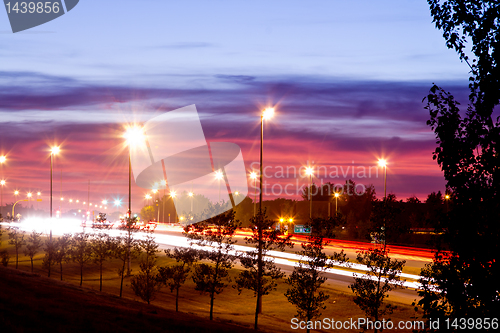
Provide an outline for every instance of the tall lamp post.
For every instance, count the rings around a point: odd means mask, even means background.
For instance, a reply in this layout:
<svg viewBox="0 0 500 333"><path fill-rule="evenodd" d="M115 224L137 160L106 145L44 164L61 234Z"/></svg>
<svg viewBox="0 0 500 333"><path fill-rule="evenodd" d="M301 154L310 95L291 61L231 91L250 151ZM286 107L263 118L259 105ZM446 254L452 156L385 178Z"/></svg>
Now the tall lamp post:
<svg viewBox="0 0 500 333"><path fill-rule="evenodd" d="M336 203L336 209L335 211L337 217L338 198L340 194L337 192L335 192L334 197L335 195Z"/></svg>
<svg viewBox="0 0 500 333"><path fill-rule="evenodd" d="M263 152L264 130L264 120L269 120L273 117L274 113L274 108L267 108L262 112L261 117L261 135L260 156L260 171L259 180L260 184L259 203L259 213L263 212L262 211L263 183Z"/></svg>
<svg viewBox="0 0 500 333"><path fill-rule="evenodd" d="M218 170L215 175L215 178L218 180L219 184L219 194L218 203L220 203L221 187L221 181L223 178L223 173L219 170Z"/></svg>
<svg viewBox="0 0 500 333"><path fill-rule="evenodd" d="M256 190L257 190L256 186L257 174L255 172L251 172L250 174L250 178L254 180L254 212L254 218L256 215L256 194L257 194Z"/></svg>
<svg viewBox="0 0 500 333"><path fill-rule="evenodd" d="M53 162L54 156L58 154L60 152L60 148L57 146L55 146L51 148L50 161L50 212L51 224L52 226L53 208ZM50 240L52 240L52 228L50 228Z"/></svg>
<svg viewBox="0 0 500 333"><path fill-rule="evenodd" d="M192 215L193 207L193 194L194 196L193 192L189 192L188 195L191 199L191 213Z"/></svg>
<svg viewBox="0 0 500 333"><path fill-rule="evenodd" d="M174 200L176 196L176 192L174 191L170 191L170 196L172 200L173 204L174 202L174 206L175 208L175 204ZM177 210L176 212L176 216L175 223L177 223ZM169 215L169 224L170 222L170 213Z"/></svg>
<svg viewBox="0 0 500 333"><path fill-rule="evenodd" d="M4 179L3 178L0 182L0 184L2 187L1 191L2 191L1 197L1 201L0 208L1 206L0 214L2 217L3 219L3 187L5 184L6 183ZM0 165L3 165L6 161L6 156L2 155L1 157L0 155ZM2 173L2 178L3 176L3 171Z"/></svg>
<svg viewBox="0 0 500 333"><path fill-rule="evenodd" d="M307 167L305 170L306 175L310 176L310 183L309 192L310 210L310 219L312 219L312 177L314 173L314 169L311 167Z"/></svg>
<svg viewBox="0 0 500 333"><path fill-rule="evenodd" d="M152 190L153 194L153 200L156 204L157 210L158 210L157 214L158 218L157 216L157 222L159 222L159 203L158 196L160 195L157 195L158 191L158 189L154 189Z"/></svg>
<svg viewBox="0 0 500 333"><path fill-rule="evenodd" d="M131 181L132 177L131 156L132 148L145 140L144 134L142 128L137 126L138 125L134 125L127 128L123 136L126 140L129 147L129 156L128 160L129 168L128 187L128 191L129 201L127 214L129 219L131 216Z"/></svg>
<svg viewBox="0 0 500 333"><path fill-rule="evenodd" d="M386 198L386 194L387 176L387 163L385 159L380 159L379 158L378 163L379 166L384 168L384 201Z"/></svg>
<svg viewBox="0 0 500 333"><path fill-rule="evenodd" d="M28 211L30 208L30 206L32 194L33 193L29 192L27 193L28 201Z"/></svg>
<svg viewBox="0 0 500 333"><path fill-rule="evenodd" d="M387 181L387 163L385 159L380 159L379 158L378 163L379 166L384 168L384 205L387 205L386 189ZM384 224L383 228L384 240L384 253L386 249L386 220L384 216Z"/></svg>
<svg viewBox="0 0 500 333"><path fill-rule="evenodd" d="M1 192L0 207L1 211L0 212L0 216L1 214L3 219L3 188L6 183L6 181L2 179L0 182L1 188Z"/></svg>
<svg viewBox="0 0 500 333"><path fill-rule="evenodd" d="M260 188L259 199L259 214L262 214L263 186L263 152L264 130L264 120L269 120L273 117L274 113L274 108L266 108L261 114L261 124L260 157L260 165L259 184ZM262 264L258 264L258 278L257 305L257 309L255 319L255 329L257 329L258 314L262 313L262 284L261 282L263 274L262 268ZM258 226L258 231L259 244L258 251L258 257L257 259L259 263L262 263L262 241L263 233L262 226Z"/></svg>

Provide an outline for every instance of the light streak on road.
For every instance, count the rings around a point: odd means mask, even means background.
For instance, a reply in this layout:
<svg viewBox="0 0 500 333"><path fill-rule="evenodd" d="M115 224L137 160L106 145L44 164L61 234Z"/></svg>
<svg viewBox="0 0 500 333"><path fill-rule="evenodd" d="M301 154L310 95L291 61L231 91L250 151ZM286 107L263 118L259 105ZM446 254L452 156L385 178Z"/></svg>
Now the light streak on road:
<svg viewBox="0 0 500 333"><path fill-rule="evenodd" d="M11 227L16 227L27 232L34 230L48 235L51 228L53 236L61 236L67 233L72 233L85 231L90 234L105 233L113 237L124 236L126 232L118 229L103 229L83 228L80 220L74 219L35 219L28 219L20 223L2 223ZM191 245L190 240L184 236L178 236L154 233L155 241L159 244L161 249L165 249L171 247L189 247L209 251L213 251L213 247ZM298 262L305 259L304 257L293 253L277 251L268 251L267 260L274 258L275 263L286 266L294 267L298 266ZM355 273L347 269L354 269L360 271L369 271L368 267L364 265L353 263L344 263L332 262L332 264L340 268L329 268L324 271L327 273L350 277L360 276L360 273ZM421 289L421 284L417 282L421 276L405 273L401 273L401 278L408 279L415 281L409 281L403 280L403 286L408 288L417 289ZM243 252L247 252L254 251L254 248L240 245L233 245L235 250L229 254L237 256ZM133 233L134 238L139 239L144 239L148 233L139 231ZM371 279L376 279L372 275Z"/></svg>

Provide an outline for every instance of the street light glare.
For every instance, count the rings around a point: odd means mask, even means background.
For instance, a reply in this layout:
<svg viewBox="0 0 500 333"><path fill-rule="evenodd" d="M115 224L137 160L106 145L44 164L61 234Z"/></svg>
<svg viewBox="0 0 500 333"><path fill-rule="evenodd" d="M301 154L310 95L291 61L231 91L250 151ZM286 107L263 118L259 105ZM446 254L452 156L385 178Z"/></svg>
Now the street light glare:
<svg viewBox="0 0 500 333"><path fill-rule="evenodd" d="M386 167L387 165L387 163L385 159L379 159L378 161L378 165L381 167Z"/></svg>
<svg viewBox="0 0 500 333"><path fill-rule="evenodd" d="M102 203L103 205L107 205L108 201L107 200L103 200Z"/></svg>
<svg viewBox="0 0 500 333"><path fill-rule="evenodd" d="M250 178L252 179L256 179L257 178L257 174L255 172L251 172L250 174Z"/></svg>
<svg viewBox="0 0 500 333"><path fill-rule="evenodd" d="M0 185L4 186L6 184L5 180L1 180L0 183Z"/></svg>
<svg viewBox="0 0 500 333"><path fill-rule="evenodd" d="M4 163L6 160L6 156L0 156L0 163Z"/></svg>
<svg viewBox="0 0 500 333"><path fill-rule="evenodd" d="M145 136L142 128L135 125L134 126L128 127L125 132L123 136L126 140L129 145L136 145L144 141L145 140Z"/></svg>
<svg viewBox="0 0 500 333"><path fill-rule="evenodd" d="M171 191L170 194L171 197L174 198L176 197L176 192L175 191Z"/></svg>
<svg viewBox="0 0 500 333"><path fill-rule="evenodd" d="M37 192L38 197L40 194L41 196L41 192Z"/></svg>
<svg viewBox="0 0 500 333"><path fill-rule="evenodd" d="M158 191L158 189L153 189L152 191L155 195Z"/></svg>
<svg viewBox="0 0 500 333"><path fill-rule="evenodd" d="M193 192L189 192L188 195L190 197L194 196L193 195Z"/></svg>
<svg viewBox="0 0 500 333"><path fill-rule="evenodd" d="M20 194L19 193L19 191L17 190L13 193L16 195Z"/></svg>
<svg viewBox="0 0 500 333"><path fill-rule="evenodd" d="M337 198L338 198L340 194L337 192L333 195Z"/></svg>
<svg viewBox="0 0 500 333"><path fill-rule="evenodd" d="M445 199L447 200L451 198L450 197L449 195L445 195Z"/></svg>
<svg viewBox="0 0 500 333"><path fill-rule="evenodd" d="M309 176L314 174L314 169L311 167L306 167L305 171L306 175L308 175Z"/></svg>
<svg viewBox="0 0 500 333"><path fill-rule="evenodd" d="M274 108L266 108L263 112L262 116L264 120L268 120L272 118L274 114Z"/></svg>
<svg viewBox="0 0 500 333"><path fill-rule="evenodd" d="M32 193L30 191L28 194L27 192L27 197L30 198L32 197Z"/></svg>
<svg viewBox="0 0 500 333"><path fill-rule="evenodd" d="M121 206L121 201L117 199L117 200L114 201L114 205L117 206Z"/></svg>
<svg viewBox="0 0 500 333"><path fill-rule="evenodd" d="M215 173L215 177L217 180L221 180L223 178L223 174L220 170Z"/></svg>
<svg viewBox="0 0 500 333"><path fill-rule="evenodd" d="M52 155L56 155L60 152L60 148L57 146L55 146L51 148L51 153Z"/></svg>

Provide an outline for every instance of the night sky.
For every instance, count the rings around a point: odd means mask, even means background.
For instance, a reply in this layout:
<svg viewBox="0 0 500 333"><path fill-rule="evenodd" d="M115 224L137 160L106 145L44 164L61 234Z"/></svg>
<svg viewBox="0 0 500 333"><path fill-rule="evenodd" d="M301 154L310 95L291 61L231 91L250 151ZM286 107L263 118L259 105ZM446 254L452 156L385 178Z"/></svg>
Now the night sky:
<svg viewBox="0 0 500 333"><path fill-rule="evenodd" d="M314 182L344 182L345 178L340 169L373 167L381 156L388 159L387 191L402 200L414 194L423 200L432 191L444 190L444 177L431 155L436 145L434 135L426 123L429 116L422 102L433 82L452 92L465 105L467 100L468 68L453 51L447 49L440 32L434 27L425 1L208 1L103 1L81 1L71 12L47 24L16 34L11 33L6 12L0 9L0 155L7 155L7 163L1 166L0 176L7 181L3 202L13 202L13 190L43 192L44 206L48 206L49 178L49 147L54 144L61 145L61 153L55 160L54 183L55 197L87 201L87 184L91 181L90 200L96 202L106 199L127 201L127 153L121 137L125 123L148 120L156 115L196 103L207 140L234 142L241 146L248 171L259 157L260 111L274 105L277 114L265 126L265 165L269 167L267 182L285 184L296 180L274 177L278 167L313 165L339 169L338 179L323 175ZM383 194L383 175L355 179L357 183L374 185L379 199ZM133 186L133 211L140 209L146 190ZM299 178L300 184L307 184L307 179Z"/></svg>

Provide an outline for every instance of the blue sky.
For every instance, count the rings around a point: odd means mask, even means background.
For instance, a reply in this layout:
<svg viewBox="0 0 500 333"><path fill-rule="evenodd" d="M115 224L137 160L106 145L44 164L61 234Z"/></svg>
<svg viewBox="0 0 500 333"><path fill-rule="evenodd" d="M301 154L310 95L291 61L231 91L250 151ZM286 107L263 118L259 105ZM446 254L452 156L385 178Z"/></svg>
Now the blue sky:
<svg viewBox="0 0 500 333"><path fill-rule="evenodd" d="M118 130L123 122L135 119L146 120L155 114L196 103L208 139L238 142L249 164L258 157L258 113L263 106L276 105L278 114L265 134L269 141L269 163L299 165L311 160L327 165L356 162L365 165L384 154L393 156L392 183L387 187L401 198L414 194L421 197L430 192L444 189L442 174L430 155L435 145L432 131L425 125L428 115L423 108L422 99L434 82L455 93L460 101L466 102L468 69L453 51L447 49L440 32L434 28L426 1L152 1L108 1L82 0L72 11L53 21L27 31L12 34L5 11L0 10L0 118L5 128L0 135L0 148L12 156L10 176L18 188L44 188L46 175L34 176L28 181L23 178L24 173L44 168L44 144L47 140L66 141L68 154L72 146L81 148L71 158L79 161L90 153L81 152L87 141L89 149L99 150L91 166L79 168L67 158L60 162L73 172L67 181L75 184L65 189L69 194L79 195L91 169L98 165L121 165L123 155L113 161L111 152L118 142L108 132ZM101 179L103 184L111 184L115 192L122 192L122 174L126 169L117 166L116 175L91 176ZM286 156L280 154L287 145L293 146ZM380 178L373 181L380 194ZM31 154L23 149L28 146L36 152ZM97 141L105 147L96 149Z"/></svg>

